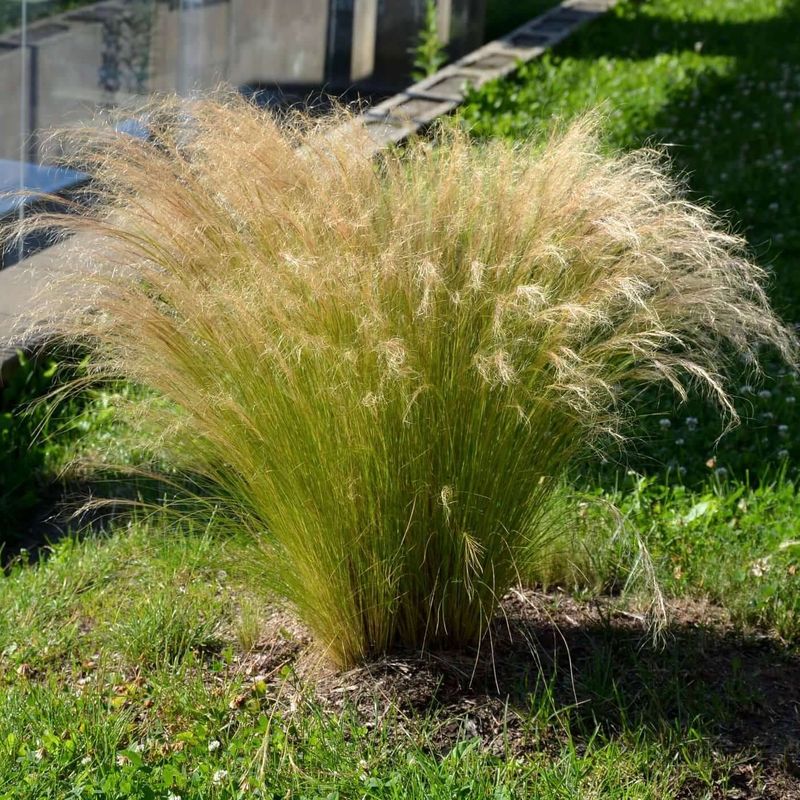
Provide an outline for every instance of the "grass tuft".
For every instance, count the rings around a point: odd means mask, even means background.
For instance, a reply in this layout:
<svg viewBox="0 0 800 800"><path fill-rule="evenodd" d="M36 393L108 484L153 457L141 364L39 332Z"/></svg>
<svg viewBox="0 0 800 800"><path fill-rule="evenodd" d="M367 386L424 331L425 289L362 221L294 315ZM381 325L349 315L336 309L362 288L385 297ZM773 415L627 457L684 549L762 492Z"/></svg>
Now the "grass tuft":
<svg viewBox="0 0 800 800"><path fill-rule="evenodd" d="M758 370L758 350L765 342L791 361L795 342L767 305L762 270L747 260L743 243L703 208L687 202L653 150L618 156L602 155L591 116L543 142L472 144L465 133L449 130L372 161L365 135L339 136L340 119L312 122L300 116L277 119L236 99L164 100L147 111L152 142L105 130L81 132L76 164L93 175L96 201L84 215L37 222L91 232L97 244L63 285L54 288L37 318L50 318L64 340L89 347L98 377L130 379L167 399L151 405L156 450L218 497L219 516L251 534L261 547L259 579L272 582L306 622L329 657L343 667L390 648L474 644L480 640L501 596L518 577L520 566L547 557L552 498L574 459L622 440L637 388L660 381L684 397L691 388L706 393L735 421L723 374L733 357Z"/></svg>

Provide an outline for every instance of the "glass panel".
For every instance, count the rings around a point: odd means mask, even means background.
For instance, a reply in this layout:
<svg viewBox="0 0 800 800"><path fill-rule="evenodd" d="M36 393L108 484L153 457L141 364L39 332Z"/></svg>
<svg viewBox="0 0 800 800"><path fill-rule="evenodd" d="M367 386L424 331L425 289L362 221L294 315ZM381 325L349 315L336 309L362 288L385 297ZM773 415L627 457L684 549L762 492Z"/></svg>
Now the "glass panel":
<svg viewBox="0 0 800 800"><path fill-rule="evenodd" d="M177 92L183 94L212 87L223 81L238 87L259 86L265 83L322 86L325 80L329 0L114 0L110 2L87 2L83 0L0 0L5 31L0 33L0 73L3 91L0 137L0 158L15 159L23 152L27 161L38 162L47 154L47 141L39 131L89 120L97 108L134 105L136 97L152 92ZM26 29L13 28L27 17Z"/></svg>
<svg viewBox="0 0 800 800"><path fill-rule="evenodd" d="M143 96L153 92L175 92L185 95L226 83L267 104L303 101L322 92L369 99L392 93L408 84L414 46L424 20L425 0L0 0L0 195L10 190L62 192L86 179L84 175L53 167L55 145L48 131L89 122L100 109L132 108L124 129L135 135L143 133L132 112ZM480 44L485 0L438 0L439 19L453 56ZM31 197L0 198L0 218L20 211Z"/></svg>

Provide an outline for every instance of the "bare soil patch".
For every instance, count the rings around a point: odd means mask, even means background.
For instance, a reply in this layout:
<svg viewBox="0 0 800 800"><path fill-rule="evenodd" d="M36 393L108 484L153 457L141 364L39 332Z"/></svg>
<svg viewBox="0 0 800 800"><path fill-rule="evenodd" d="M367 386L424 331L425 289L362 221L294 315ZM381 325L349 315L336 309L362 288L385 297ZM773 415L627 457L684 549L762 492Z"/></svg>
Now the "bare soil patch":
<svg viewBox="0 0 800 800"><path fill-rule="evenodd" d="M565 595L529 591L509 593L479 652L433 652L396 654L342 674L323 668L305 632L281 614L273 618L273 634L239 664L289 711L311 693L331 714L355 708L366 726L379 726L387 719L413 727L414 716L434 712L438 724L433 746L445 753L461 738L479 738L488 751L522 756L533 751L558 753L565 740L558 724L530 712L543 706L542 696L549 694L552 709L570 709L572 736L580 742L580 730L618 734L626 723L654 733L667 724L700 733L720 756L735 757L737 765L729 782L715 797L731 799L800 800L800 655L772 637L735 627L724 609L705 602L686 599L672 601L670 625L661 646L654 646L645 618L613 597L582 602ZM686 798L695 796L688 786Z"/></svg>

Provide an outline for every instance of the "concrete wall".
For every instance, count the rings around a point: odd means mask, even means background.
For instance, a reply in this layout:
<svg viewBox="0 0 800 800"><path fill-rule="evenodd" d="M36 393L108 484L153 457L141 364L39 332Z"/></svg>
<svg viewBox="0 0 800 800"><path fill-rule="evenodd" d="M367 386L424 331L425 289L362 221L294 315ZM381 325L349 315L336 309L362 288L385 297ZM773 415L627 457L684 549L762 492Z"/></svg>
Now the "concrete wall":
<svg viewBox="0 0 800 800"><path fill-rule="evenodd" d="M484 42L484 27L487 3L492 0L450 0L450 17L447 37L448 49L454 57L459 57L479 47Z"/></svg>
<svg viewBox="0 0 800 800"><path fill-rule="evenodd" d="M333 76L344 83L360 81L389 88L406 86L412 62L410 52L424 19L425 0L107 0L30 25L27 45L28 83L25 89L30 102L32 127L44 130L89 120L97 107L129 104L135 95L153 91L186 93L226 82L236 85L296 84L325 87ZM0 158L18 158L20 151L19 123L21 55L12 33L0 39ZM440 34L455 57L476 46L481 40L485 0L438 0ZM34 139L30 156L35 161L37 144Z"/></svg>
<svg viewBox="0 0 800 800"><path fill-rule="evenodd" d="M99 24L67 26L63 31L53 33L29 46L32 67L29 79L33 84L36 127L40 129L48 129L77 123L85 119L104 98L98 79L98 58L102 48L102 38Z"/></svg>
<svg viewBox="0 0 800 800"><path fill-rule="evenodd" d="M236 86L257 82L325 84L325 73L329 0L206 0L203 5L180 7L163 1L143 0L119 5L105 1L30 26L26 51L29 65L25 91L30 102L32 126L43 130L77 123L91 118L96 108L129 102L134 95L155 91L184 93L215 86L224 80ZM12 34L0 42L0 158L18 158L20 151L19 117L21 82L21 54ZM33 142L31 155L35 157L37 144Z"/></svg>
<svg viewBox="0 0 800 800"><path fill-rule="evenodd" d="M0 102L3 106L0 110L0 158L18 159L21 151L20 88L23 72L22 53L19 47L10 43L4 46L0 46Z"/></svg>
<svg viewBox="0 0 800 800"><path fill-rule="evenodd" d="M230 39L231 17L230 2L217 3L181 10L162 3L155 4L152 14L152 27L150 35L150 70L147 91L188 93L193 90L211 87L224 80L228 71L228 62L231 48L236 44Z"/></svg>
<svg viewBox="0 0 800 800"><path fill-rule="evenodd" d="M373 74L375 65L377 26L377 16L379 0L355 0L352 42L350 78L354 81L368 80Z"/></svg>
<svg viewBox="0 0 800 800"><path fill-rule="evenodd" d="M230 73L238 85L258 82L324 84L325 76L329 0L231 0L232 38L235 43L230 56Z"/></svg>

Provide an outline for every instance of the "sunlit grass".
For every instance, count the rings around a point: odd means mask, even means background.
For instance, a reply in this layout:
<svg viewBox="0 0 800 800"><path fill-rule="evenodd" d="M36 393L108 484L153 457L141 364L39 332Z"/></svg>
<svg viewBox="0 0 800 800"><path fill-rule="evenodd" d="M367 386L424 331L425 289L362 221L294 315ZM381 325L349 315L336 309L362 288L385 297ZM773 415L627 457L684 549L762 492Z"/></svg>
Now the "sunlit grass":
<svg viewBox="0 0 800 800"><path fill-rule="evenodd" d="M348 705L333 714L307 694L293 705L286 700L297 681L287 666L264 693L262 676L236 666L258 644L273 603L251 592L234 565L252 564L251 548L208 531L179 536L170 516L59 545L36 566L17 565L0 584L0 794L14 800L74 796L133 797L237 797L260 790L266 796L390 798L513 797L677 800L688 797L790 795L794 752L773 720L788 704L757 692L761 678L772 676L790 692L797 685L796 646L800 632L800 548L794 544L800 506L794 484L775 472L777 465L789 472L797 451L797 375L768 363L773 380L757 388L748 378L731 385L740 411L754 418L715 455L719 423L707 406L651 408L652 449L670 481L621 472L593 490L594 498L572 492L549 508L563 514L520 579L578 595L584 609L603 608L598 592L616 593L626 582L638 551L617 529L620 519L647 547L662 590L677 611L696 602L713 601L710 617L693 618L690 634L676 626L668 632L664 648L653 653L635 631L626 645L612 625L563 627L574 651L560 675L548 647L537 641L530 655L530 683L519 677L527 749L522 756L473 737L472 712L454 718L437 706L414 718L392 707L377 727L369 726ZM611 18L588 27L573 46L581 61L529 67L524 89L509 83L500 113L519 114L515 129L527 137L531 119L549 120L555 103L572 113L605 96L613 105L605 129L614 146L636 146L652 135L675 143L673 158L693 171L692 190L727 209L756 242L773 239L764 256L778 265L773 297L785 308L797 308L793 257L797 241L796 193L785 191L797 153L791 113L798 107L797 71L774 66L800 42L785 19L772 27L698 26L705 21L769 19L790 5L770 0L656 0L645 4L623 3L621 20L637 13L644 24L635 37ZM100 402L81 412L92 452L118 447ZM767 749L752 737L736 756L724 755L731 733L756 723ZM441 749L441 731L453 731L459 745ZM260 643L264 654L286 642L276 636ZM717 52L734 35L738 66L729 52ZM652 47L676 51L639 61ZM577 650L591 637L592 649L579 663ZM569 597L557 593L549 598L554 610ZM745 158L740 149L745 140L754 150ZM636 58L613 56L620 46ZM763 129L742 126L749 117ZM559 676L567 691L555 692ZM55 449L72 447L56 438Z"/></svg>
<svg viewBox="0 0 800 800"><path fill-rule="evenodd" d="M800 293L796 266L800 252L800 196L791 180L800 163L797 128L800 105L800 39L795 35L800 19L800 6L792 0L623 0L611 11L564 41L548 56L521 67L514 77L491 83L474 92L463 110L463 119L477 137L525 137L547 131L602 103L604 110L603 139L607 147L628 150L652 143L667 147L675 170L685 175L690 196L709 203L743 233L771 274L767 289L775 305L789 322L800 321ZM672 398L647 397L639 404L637 430L643 440L625 460L613 460L596 479L613 483L615 472L632 466L651 475L667 475L666 480L700 484L717 468L742 481L755 482L783 467L794 477L800 457L800 413L795 401L797 375L777 363L767 363L768 381L758 386L744 376L732 390L745 424L719 442L720 426L714 412L698 401L678 408ZM666 417L671 427L659 426ZM687 427L686 418L698 421Z"/></svg>
<svg viewBox="0 0 800 800"><path fill-rule="evenodd" d="M692 667L692 653L682 653L677 665L633 639L628 646L599 636L595 664L575 665L571 677L530 657L518 682L503 688L514 693L496 730L477 733L469 715L454 718L436 705L411 713L398 707L376 682L374 704L382 713L377 726L346 700L336 714L316 695L313 675L300 679L290 661L277 673L269 656L290 634L274 634L254 655L236 642L244 586L239 575L218 567L249 555L246 545L229 542L220 559L220 542L210 530L178 533L153 520L116 529L112 536L63 541L36 565L17 564L0 582L0 717L0 791L11 800L61 797L66 790L109 797L236 797L245 789L281 796L428 798L531 795L551 800L568 796L664 800L727 785L735 760L716 752L708 737L726 717L751 700L732 685L722 698L710 698L702 684L693 689L682 685L679 671ZM182 609L182 636L171 639L172 627L151 610L171 605ZM648 691L626 687L622 678L638 672ZM215 646L204 645L209 623L215 624ZM506 740L505 724L526 742ZM173 642L170 658L163 658L160 643ZM487 699L476 686L476 713ZM582 702L565 702L576 688Z"/></svg>

